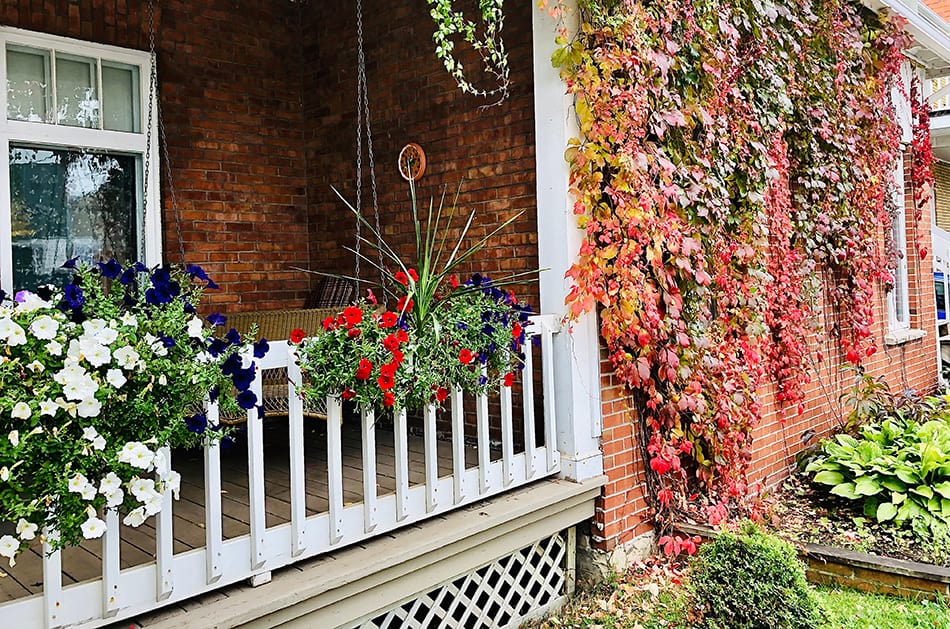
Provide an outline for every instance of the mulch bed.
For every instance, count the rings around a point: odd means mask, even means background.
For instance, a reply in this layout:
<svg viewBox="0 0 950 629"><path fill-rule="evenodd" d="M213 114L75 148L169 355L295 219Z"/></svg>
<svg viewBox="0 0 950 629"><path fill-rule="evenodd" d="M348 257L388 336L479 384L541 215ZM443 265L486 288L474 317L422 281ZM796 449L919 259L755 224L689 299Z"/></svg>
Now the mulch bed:
<svg viewBox="0 0 950 629"><path fill-rule="evenodd" d="M775 533L793 542L805 542L826 545L895 558L950 567L950 547L921 542L907 526L899 530L879 525L873 518L869 518L851 501L830 495L823 488L812 485L804 474L796 473L791 476L775 491L766 497L769 506L767 522Z"/></svg>

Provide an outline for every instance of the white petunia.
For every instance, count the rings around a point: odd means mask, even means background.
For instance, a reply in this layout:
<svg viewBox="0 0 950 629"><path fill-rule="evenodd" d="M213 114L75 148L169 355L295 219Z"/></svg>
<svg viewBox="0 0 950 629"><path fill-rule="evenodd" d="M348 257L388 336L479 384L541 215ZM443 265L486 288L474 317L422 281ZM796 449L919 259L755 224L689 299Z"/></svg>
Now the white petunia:
<svg viewBox="0 0 950 629"><path fill-rule="evenodd" d="M81 493L86 486L90 484L87 478L81 473L77 473L68 480L68 490L73 493Z"/></svg>
<svg viewBox="0 0 950 629"><path fill-rule="evenodd" d="M136 527L140 526L145 522L146 518L144 507L138 507L127 514L123 521L123 523L129 526Z"/></svg>
<svg viewBox="0 0 950 629"><path fill-rule="evenodd" d="M43 400L40 404L40 415L47 415L52 416L56 414L56 410L60 406L52 400Z"/></svg>
<svg viewBox="0 0 950 629"><path fill-rule="evenodd" d="M95 450L102 451L104 450L107 444L105 438L101 435L97 437L92 441L92 446Z"/></svg>
<svg viewBox="0 0 950 629"><path fill-rule="evenodd" d="M151 494L155 493L155 481L151 479L144 479L136 477L129 484L129 489L131 492L138 500L143 501Z"/></svg>
<svg viewBox="0 0 950 629"><path fill-rule="evenodd" d="M135 328L138 325L137 316L131 313L125 313L121 316L120 320L123 325Z"/></svg>
<svg viewBox="0 0 950 629"><path fill-rule="evenodd" d="M108 363L113 359L109 348L99 342L93 337L84 337L79 344L81 354L83 358L92 365L96 367L100 367Z"/></svg>
<svg viewBox="0 0 950 629"><path fill-rule="evenodd" d="M87 483L82 489L80 494L83 500L91 501L96 497L97 493L95 486L91 483Z"/></svg>
<svg viewBox="0 0 950 629"><path fill-rule="evenodd" d="M105 495L121 487L121 479L113 472L109 472L106 476L100 479L99 492Z"/></svg>
<svg viewBox="0 0 950 629"><path fill-rule="evenodd" d="M113 355L117 365L125 369L131 369L138 363L140 356L136 350L129 346L125 346L116 350Z"/></svg>
<svg viewBox="0 0 950 629"><path fill-rule="evenodd" d="M125 444L118 454L118 458L119 462L126 463L140 469L150 469L154 458L154 454L150 449L140 442L130 442Z"/></svg>
<svg viewBox="0 0 950 629"><path fill-rule="evenodd" d="M4 482L8 480L10 476L10 472L8 468L5 466L1 467L0 468L0 481L4 481Z"/></svg>
<svg viewBox="0 0 950 629"><path fill-rule="evenodd" d="M6 341L8 345L12 346L21 345L26 343L26 338L24 330L18 324L8 317L2 317L0 320L0 341Z"/></svg>
<svg viewBox="0 0 950 629"><path fill-rule="evenodd" d="M78 403L76 410L79 416L86 418L98 417L102 408L102 404L97 398L92 397L83 400Z"/></svg>
<svg viewBox="0 0 950 629"><path fill-rule="evenodd" d="M18 419L27 419L31 417L32 411L30 407L27 403L23 402L17 402L14 406L11 412L11 417Z"/></svg>
<svg viewBox="0 0 950 629"><path fill-rule="evenodd" d="M20 539L28 541L34 539L38 528L36 524L29 522L23 518L20 518L17 524L16 531Z"/></svg>
<svg viewBox="0 0 950 629"><path fill-rule="evenodd" d="M124 492L120 489L116 489L104 494L107 500L107 507L112 508L116 507L122 504L124 500Z"/></svg>
<svg viewBox="0 0 950 629"><path fill-rule="evenodd" d="M163 504L164 498L162 494L154 492L145 497L142 501L147 516L155 515L161 511Z"/></svg>
<svg viewBox="0 0 950 629"><path fill-rule="evenodd" d="M167 378L165 374L160 374L158 380L158 384L162 386L166 386L167 384Z"/></svg>
<svg viewBox="0 0 950 629"><path fill-rule="evenodd" d="M111 345L118 337L118 331L111 327L106 327L95 334L95 339L100 343L106 346Z"/></svg>
<svg viewBox="0 0 950 629"><path fill-rule="evenodd" d="M34 362L29 363L26 367L35 373L40 373L46 370L44 364L37 360L32 361Z"/></svg>
<svg viewBox="0 0 950 629"><path fill-rule="evenodd" d="M95 427L88 426L83 428L83 438L91 442L91 441L95 439L99 434Z"/></svg>
<svg viewBox="0 0 950 629"><path fill-rule="evenodd" d="M157 475L163 480L168 474L170 470L170 463L162 450L156 450L153 463Z"/></svg>
<svg viewBox="0 0 950 629"><path fill-rule="evenodd" d="M36 294L26 290L18 292L17 297L16 312L30 312L44 308L48 308L53 307L51 303L43 299Z"/></svg>
<svg viewBox="0 0 950 629"><path fill-rule="evenodd" d="M42 340L51 340L55 338L60 326L59 322L47 315L42 315L36 319L30 324L29 329L35 338Z"/></svg>
<svg viewBox="0 0 950 629"><path fill-rule="evenodd" d="M180 497L181 476L179 472L171 470L166 477L164 486L165 490L172 492L173 496L176 500Z"/></svg>
<svg viewBox="0 0 950 629"><path fill-rule="evenodd" d="M12 430L8 435L8 440L10 441L11 445L15 447L19 445L20 441L19 434L18 430Z"/></svg>
<svg viewBox="0 0 950 629"><path fill-rule="evenodd" d="M94 319L89 319L82 322L82 326L85 334L92 336L106 328L108 324L105 320L98 318Z"/></svg>
<svg viewBox="0 0 950 629"><path fill-rule="evenodd" d="M48 343L46 347L46 351L52 356L58 356L62 354L63 350L62 344L57 341L53 340Z"/></svg>
<svg viewBox="0 0 950 629"><path fill-rule="evenodd" d="M6 557L10 559L10 564L11 566L15 565L14 557L19 551L21 542L11 535L3 535L0 539L0 556Z"/></svg>
<svg viewBox="0 0 950 629"><path fill-rule="evenodd" d="M128 381L120 369L108 369L106 376L106 380L116 389L119 389Z"/></svg>
<svg viewBox="0 0 950 629"><path fill-rule="evenodd" d="M202 339L204 336L204 326L202 320L196 316L191 319L187 325L187 332L189 336L198 339Z"/></svg>
<svg viewBox="0 0 950 629"><path fill-rule="evenodd" d="M91 516L80 526L84 539L96 539L101 537L106 531L106 523L99 517Z"/></svg>

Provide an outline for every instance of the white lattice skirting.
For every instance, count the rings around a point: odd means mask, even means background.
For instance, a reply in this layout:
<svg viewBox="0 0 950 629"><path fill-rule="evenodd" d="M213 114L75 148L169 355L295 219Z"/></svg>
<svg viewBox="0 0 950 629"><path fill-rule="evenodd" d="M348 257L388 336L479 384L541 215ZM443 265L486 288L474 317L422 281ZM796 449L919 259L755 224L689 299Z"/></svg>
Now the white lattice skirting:
<svg viewBox="0 0 950 629"><path fill-rule="evenodd" d="M540 615L562 603L574 588L574 529L569 529L538 541L531 545L458 577L352 627L362 629L491 629L516 627L526 619Z"/></svg>

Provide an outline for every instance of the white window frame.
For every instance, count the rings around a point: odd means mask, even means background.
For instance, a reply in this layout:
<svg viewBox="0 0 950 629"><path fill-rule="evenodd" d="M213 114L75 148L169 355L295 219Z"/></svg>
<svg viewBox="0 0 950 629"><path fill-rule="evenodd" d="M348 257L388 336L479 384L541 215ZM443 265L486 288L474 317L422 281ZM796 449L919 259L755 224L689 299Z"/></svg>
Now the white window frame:
<svg viewBox="0 0 950 629"><path fill-rule="evenodd" d="M157 136L157 115L149 115L149 107L155 107L154 99L150 102L148 91L151 74L151 58L150 53L7 27L0 27L0 140L0 287L9 291L13 288L12 223L10 168L10 144L22 144L59 149L87 149L126 154L141 157L143 166L148 162L148 179L143 200L144 217L137 217L140 238L144 245L144 252L138 251L148 266L158 265L162 259L162 243ZM7 119L7 75L6 52L7 44L45 49L78 56L94 58L99 62L117 62L138 68L140 85L139 132L123 132ZM102 87L100 79L98 88L100 101ZM151 121L151 133L147 133L148 121Z"/></svg>
<svg viewBox="0 0 950 629"><path fill-rule="evenodd" d="M894 173L894 202L898 208L892 223L892 230L895 236L894 246L898 254L895 270L894 285L888 293L887 309L888 319L888 328L891 333L911 329L911 323L909 296L909 283L907 257L906 204L904 169L904 147L901 147L900 153L896 162ZM898 295L902 295L903 311L898 311Z"/></svg>

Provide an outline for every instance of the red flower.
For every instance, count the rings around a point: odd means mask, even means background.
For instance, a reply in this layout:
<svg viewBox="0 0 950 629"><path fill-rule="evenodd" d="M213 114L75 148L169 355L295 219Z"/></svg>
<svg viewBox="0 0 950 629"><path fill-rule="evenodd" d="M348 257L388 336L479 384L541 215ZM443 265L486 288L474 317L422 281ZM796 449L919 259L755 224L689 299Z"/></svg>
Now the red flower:
<svg viewBox="0 0 950 629"><path fill-rule="evenodd" d="M452 289L454 289L458 287L459 286L459 282L455 274L451 274L449 278L449 284Z"/></svg>
<svg viewBox="0 0 950 629"><path fill-rule="evenodd" d="M509 372L504 375L503 380L503 385L506 387L511 387L514 382L514 374Z"/></svg>
<svg viewBox="0 0 950 629"><path fill-rule="evenodd" d="M436 400L439 402L443 402L447 397L449 392L448 392L447 388L443 387L438 387L435 394Z"/></svg>
<svg viewBox="0 0 950 629"><path fill-rule="evenodd" d="M386 392L383 396L383 402L385 406L390 407L395 406L395 395L390 392Z"/></svg>
<svg viewBox="0 0 950 629"><path fill-rule="evenodd" d="M382 314L380 322L381 327L386 328L390 328L396 325L398 321L398 317L394 312L387 311Z"/></svg>
<svg viewBox="0 0 950 629"><path fill-rule="evenodd" d="M355 375L358 380L366 381L371 375L373 364L367 359L361 358L359 362L357 370Z"/></svg>
<svg viewBox="0 0 950 629"><path fill-rule="evenodd" d="M415 283L419 281L419 277L415 269L410 268L409 270L408 268L408 274L412 279Z"/></svg>
<svg viewBox="0 0 950 629"><path fill-rule="evenodd" d="M356 393L350 388L345 388L342 392L341 396L343 400L349 400L355 397Z"/></svg>
<svg viewBox="0 0 950 629"><path fill-rule="evenodd" d="M398 365L404 360L404 356L403 352L398 349L394 349L396 350L392 350L392 357L393 355L392 362Z"/></svg>
<svg viewBox="0 0 950 629"><path fill-rule="evenodd" d="M357 325L362 321L363 313L360 308L351 306L344 309L343 314L347 326L350 327Z"/></svg>
<svg viewBox="0 0 950 629"><path fill-rule="evenodd" d="M371 304L375 305L379 302L378 301L375 295L371 289L367 289L367 301Z"/></svg>
<svg viewBox="0 0 950 629"><path fill-rule="evenodd" d="M350 339L359 337L361 333L360 329L354 327L348 330L347 335Z"/></svg>
<svg viewBox="0 0 950 629"><path fill-rule="evenodd" d="M333 316L329 316L322 322L322 326L325 331L333 330L336 326L335 318Z"/></svg>
<svg viewBox="0 0 950 629"><path fill-rule="evenodd" d="M295 328L295 329L291 331L289 340L293 343L300 343L306 336L305 332L299 328Z"/></svg>
<svg viewBox="0 0 950 629"><path fill-rule="evenodd" d="M473 351L463 348L459 354L459 361L463 364L467 365L471 363L474 357Z"/></svg>
<svg viewBox="0 0 950 629"><path fill-rule="evenodd" d="M402 271L398 271L394 276L394 281L404 286L408 285L409 277Z"/></svg>
<svg viewBox="0 0 950 629"><path fill-rule="evenodd" d="M395 383L392 376L381 375L377 380L377 383L380 389L384 391L387 391L393 388Z"/></svg>
<svg viewBox="0 0 950 629"><path fill-rule="evenodd" d="M404 296L399 298L397 302L397 310L401 313L407 312L413 309L413 300L407 297L408 296Z"/></svg>
<svg viewBox="0 0 950 629"><path fill-rule="evenodd" d="M409 339L408 334L405 329L399 329L396 335L398 340L402 343L408 342Z"/></svg>
<svg viewBox="0 0 950 629"><path fill-rule="evenodd" d="M512 329L512 337L519 340L523 332L522 326L516 322Z"/></svg>
<svg viewBox="0 0 950 629"><path fill-rule="evenodd" d="M400 363L392 362L381 365L380 370L381 376L388 378L393 378L399 366Z"/></svg>
<svg viewBox="0 0 950 629"><path fill-rule="evenodd" d="M390 333L383 341L383 346L391 352L398 349L400 342L396 336Z"/></svg>

